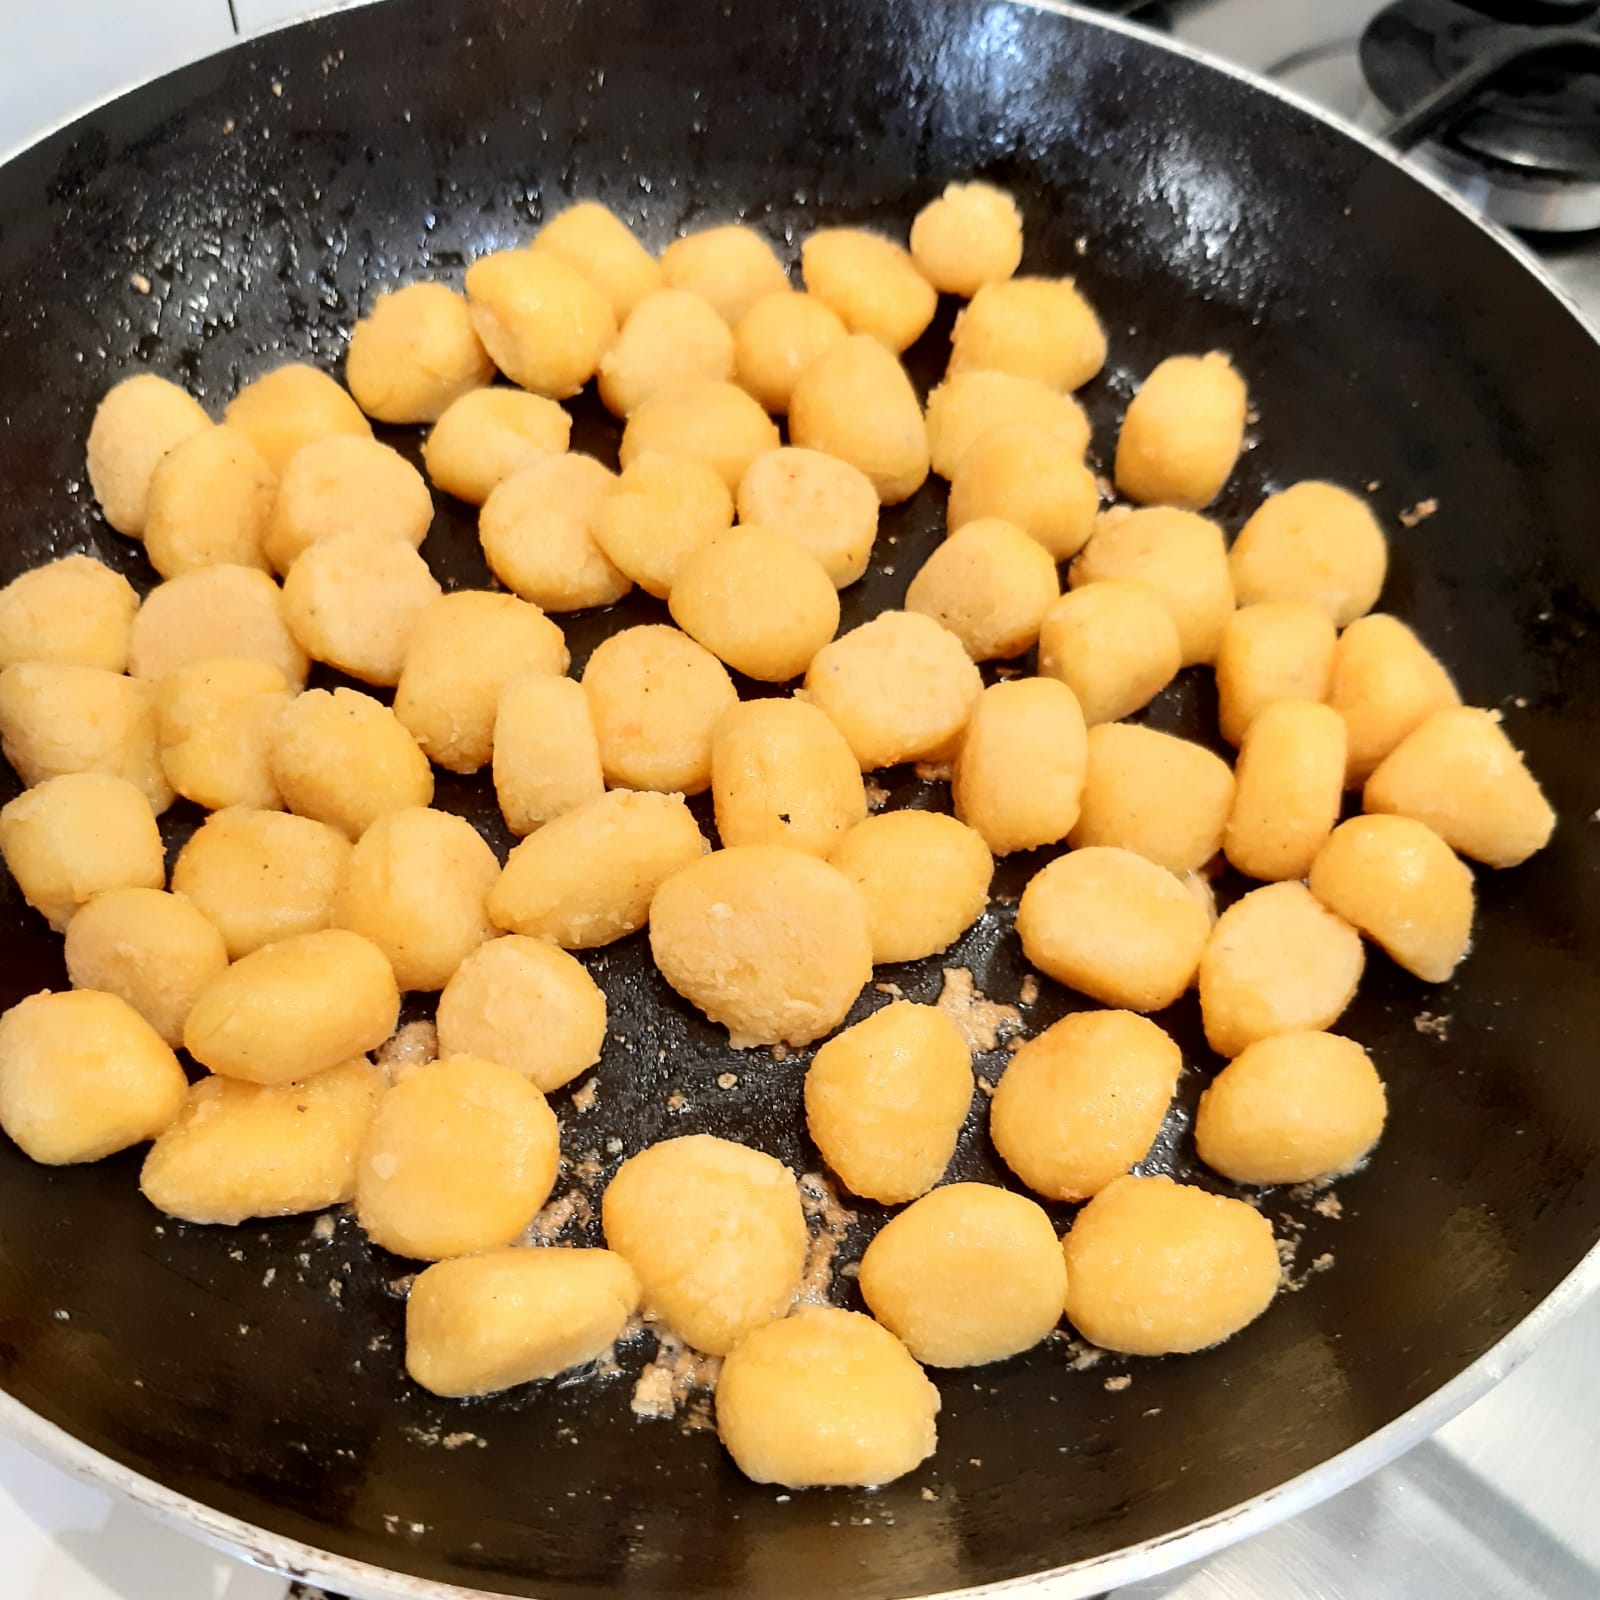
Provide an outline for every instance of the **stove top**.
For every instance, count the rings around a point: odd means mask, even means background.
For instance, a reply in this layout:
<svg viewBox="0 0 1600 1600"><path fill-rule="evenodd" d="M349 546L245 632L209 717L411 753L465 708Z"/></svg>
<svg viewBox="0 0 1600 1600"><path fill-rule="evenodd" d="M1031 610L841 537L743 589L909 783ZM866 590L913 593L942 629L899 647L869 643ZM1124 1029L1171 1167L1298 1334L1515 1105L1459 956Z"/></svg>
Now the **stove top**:
<svg viewBox="0 0 1600 1600"><path fill-rule="evenodd" d="M1565 1600L1600 1597L1600 1521L1594 1516L1594 1485L1600 1482L1600 1299L1579 1310L1495 1390L1405 1457L1317 1507L1192 1567L1119 1590L1109 1600ZM4 1600L292 1600L314 1600L314 1593L215 1553L0 1440L0 1567ZM104 94L326 5L300 0L60 0L30 10L26 38L14 28L0 57L0 151L8 150ZM1383 8L1376 0L1171 0L1155 7L1110 0L1110 9L1142 13L1182 42L1269 77L1373 133L1393 114L1368 88L1361 61L1361 36ZM1600 322L1600 233L1527 238L1543 265L1596 322ZM1049 1583L1027 1590L1037 1600L1050 1600ZM1573 9L1574 0L1548 0L1553 9ZM1470 179L1456 171L1451 178L1470 193Z"/></svg>

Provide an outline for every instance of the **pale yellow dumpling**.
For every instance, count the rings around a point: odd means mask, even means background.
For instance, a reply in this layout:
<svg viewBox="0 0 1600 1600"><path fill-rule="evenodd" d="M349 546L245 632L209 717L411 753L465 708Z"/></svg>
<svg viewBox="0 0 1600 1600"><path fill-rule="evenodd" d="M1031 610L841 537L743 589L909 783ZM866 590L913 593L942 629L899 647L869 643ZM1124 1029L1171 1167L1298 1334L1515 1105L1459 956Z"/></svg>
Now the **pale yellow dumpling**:
<svg viewBox="0 0 1600 1600"><path fill-rule="evenodd" d="M1062 1252L1049 1216L1032 1200L992 1184L958 1183L932 1190L887 1223L870 1243L859 1266L861 1292L875 1318L901 1339L915 1359L937 1367L966 1367L1004 1360L1034 1346L1051 1333L1061 1318L1067 1288Z"/></svg>
<svg viewBox="0 0 1600 1600"><path fill-rule="evenodd" d="M598 1062L606 1032L607 1010L604 994L581 963L554 943L508 934L482 944L464 959L440 995L436 1014L441 1057L459 1054L481 1056L514 1068L548 1094Z"/></svg>
<svg viewBox="0 0 1600 1600"><path fill-rule="evenodd" d="M161 1211L191 1222L235 1225L248 1219L318 1211L350 1201L355 1195L357 1159L375 1109L387 1086L384 1073L362 1057L335 1066L302 1083L263 1085L213 1075L190 1087L180 1114L159 1136L143 1163L139 1184L146 1198Z"/></svg>
<svg viewBox="0 0 1600 1600"><path fill-rule="evenodd" d="M638 1282L626 1262L612 1251L577 1248L506 1248L435 1263L419 1274L407 1298L405 1363L410 1376L428 1391L449 1398L476 1397L552 1376L603 1357L622 1333L639 1300Z"/></svg>
<svg viewBox="0 0 1600 1600"><path fill-rule="evenodd" d="M1201 1097L1195 1123L1196 1149L1208 1166L1239 1183L1271 1185L1303 1183L1347 1173L1364 1159L1380 1137L1388 1109L1384 1087L1364 1048L1352 1040L1321 1031L1278 1034L1250 1046L1219 1074Z"/></svg>
<svg viewBox="0 0 1600 1600"><path fill-rule="evenodd" d="M623 597L633 587L630 579L611 562L593 534L602 507L615 491L618 478L595 458L578 453L549 454L516 470L498 484L484 503L479 518L479 538L491 571L517 595L549 612L558 613L609 605Z"/></svg>
<svg viewBox="0 0 1600 1600"><path fill-rule="evenodd" d="M682 796L617 789L550 820L513 849L487 901L491 918L501 929L549 940L567 949L601 947L646 926L653 896L664 879L708 850L707 844Z"/></svg>
<svg viewBox="0 0 1600 1600"><path fill-rule="evenodd" d="M395 713L431 760L453 772L476 772L491 759L494 723L501 691L509 682L530 672L565 673L570 659L562 632L538 607L514 596L481 591L458 591L435 599L417 618L393 703Z"/></svg>
<svg viewBox="0 0 1600 1600"><path fill-rule="evenodd" d="M1334 666L1337 632L1325 609L1307 600L1243 605L1227 619L1215 662L1221 735L1237 747L1251 723L1269 705L1279 700L1322 702L1327 699Z"/></svg>
<svg viewBox="0 0 1600 1600"><path fill-rule="evenodd" d="M1299 881L1273 884L1245 895L1223 912L1210 934L1199 965L1199 993L1207 1040L1216 1053L1232 1058L1259 1039L1285 1032L1325 1029L1334 1023L1353 999L1364 967L1364 953L1357 929L1324 907Z"/></svg>
<svg viewBox="0 0 1600 1600"><path fill-rule="evenodd" d="M382 815L407 807L424 807L433 799L433 772L421 749L387 705L351 689L311 690L290 702L280 714L271 749L272 774L288 810L333 825L356 840Z"/></svg>
<svg viewBox="0 0 1600 1600"><path fill-rule="evenodd" d="M606 1244L627 1260L639 1280L644 1308L655 1312L678 1337L705 1354L725 1355L754 1330L783 1315L798 1287L808 1247L808 1235L795 1176L772 1156L707 1134L662 1141L624 1161L609 1183L601 1206Z"/></svg>
<svg viewBox="0 0 1600 1600"><path fill-rule="evenodd" d="M1177 629L1183 665L1214 662L1236 601L1222 530L1217 524L1190 512L1159 506L1135 510L1117 506L1099 515L1092 538L1071 564L1068 580L1073 589L1107 579L1127 579L1145 583L1159 595Z"/></svg>
<svg viewBox="0 0 1600 1600"><path fill-rule="evenodd" d="M1048 551L1015 525L998 519L985 519L963 525L937 546L907 587L905 610L927 614L955 634L974 661L1012 658L1032 647L1037 640L1042 619L1061 594L1055 563Z"/></svg>
<svg viewBox="0 0 1600 1600"><path fill-rule="evenodd" d="M329 929L281 940L243 956L202 990L189 1012L184 1029L184 1047L199 1063L224 1076L268 1085L297 1082L376 1048L394 1031L400 999L388 961L376 945L347 931Z"/></svg>
<svg viewBox="0 0 1600 1600"><path fill-rule="evenodd" d="M190 435L161 457L150 479L144 540L151 564L162 577L171 577L191 568L219 563L268 568L264 542L277 492L278 477L245 433L232 427L214 427Z"/></svg>
<svg viewBox="0 0 1600 1600"><path fill-rule="evenodd" d="M34 1161L54 1165L93 1161L158 1135L178 1115L188 1085L174 1052L138 1013L118 996L86 990L61 993L39 992L20 1001L0 1017L0 1127Z"/></svg>
<svg viewBox="0 0 1600 1600"><path fill-rule="evenodd" d="M849 746L825 713L799 699L765 698L739 704L726 711L714 726L711 750L711 783L718 836L724 846L755 844L783 845L825 858L831 857L845 831L868 815L862 773Z"/></svg>
<svg viewBox="0 0 1600 1600"><path fill-rule="evenodd" d="M995 427L1028 422L1054 436L1081 459L1090 441L1090 426L1085 412L1075 399L1035 379L988 371L964 371L952 374L928 395L926 429L932 471L951 479L963 457L981 436Z"/></svg>
<svg viewBox="0 0 1600 1600"><path fill-rule="evenodd" d="M1235 770L1235 795L1222 844L1229 863L1248 876L1271 881L1303 879L1338 819L1342 801L1347 742L1344 723L1336 712L1321 703L1281 699L1266 706L1245 730Z"/></svg>
<svg viewBox="0 0 1600 1600"><path fill-rule="evenodd" d="M991 185L976 182L948 184L939 198L929 202L917 213L910 231L910 251L920 271L939 292L970 298L984 285L1008 280L1021 261L1023 237L1021 218L1013 196Z"/></svg>
<svg viewBox="0 0 1600 1600"><path fill-rule="evenodd" d="M660 265L630 232L626 224L603 204L585 200L557 214L540 228L529 248L553 252L585 277L610 300L616 319L620 325L641 300L661 285Z"/></svg>
<svg viewBox="0 0 1600 1600"><path fill-rule="evenodd" d="M657 289L634 306L613 346L600 361L598 386L602 401L615 416L627 418L656 392L689 378L730 381L735 371L735 340L729 326L703 298L684 289Z"/></svg>
<svg viewBox="0 0 1600 1600"><path fill-rule="evenodd" d="M146 794L126 779L102 773L75 773L54 777L22 793L0 809L0 853L28 904L45 916L57 931L64 930L77 908L104 891L126 887L162 888L165 882L164 853L154 814Z"/></svg>
<svg viewBox="0 0 1600 1600"><path fill-rule="evenodd" d="M387 956L400 988L409 991L440 991L470 953L494 935L486 900L501 871L493 851L467 820L455 814L414 806L385 812L372 823L355 843L333 906L333 925L362 935Z"/></svg>
<svg viewBox="0 0 1600 1600"><path fill-rule="evenodd" d="M834 311L850 333L874 336L897 355L909 347L926 331L937 307L937 292L917 268L912 256L902 245L865 229L831 228L816 231L803 242L801 253L802 274L807 292Z"/></svg>
<svg viewBox="0 0 1600 1600"><path fill-rule="evenodd" d="M1272 1301L1280 1281L1280 1262L1270 1222L1250 1205L1163 1177L1126 1176L1099 1192L1078 1215L1063 1242L1067 1271L1066 1315L1083 1338L1103 1348L1139 1355L1186 1353L1221 1343L1259 1316Z"/></svg>
<svg viewBox="0 0 1600 1600"><path fill-rule="evenodd" d="M1038 647L1039 675L1059 679L1075 693L1087 724L1116 722L1145 706L1175 677L1182 664L1182 649L1177 628L1155 589L1137 580L1107 579L1070 590L1052 605L1041 620Z"/></svg>
<svg viewBox="0 0 1600 1600"><path fill-rule="evenodd" d="M759 455L780 446L778 429L754 399L730 382L687 376L659 388L628 417L619 449L619 461L624 470L642 455L655 452L696 457L713 467L731 494L750 465Z"/></svg>
<svg viewBox="0 0 1600 1600"><path fill-rule="evenodd" d="M980 433L958 459L951 477L946 526L953 531L979 519L997 518L1013 523L1044 547L1057 562L1074 556L1089 539L1100 504L1099 486L1081 451L1044 426L1024 421L993 427Z"/></svg>
<svg viewBox="0 0 1600 1600"><path fill-rule="evenodd" d="M782 290L762 296L751 305L734 328L736 380L768 411L780 415L787 412L794 386L801 372L830 346L843 340L849 332L837 313L815 295Z"/></svg>
<svg viewBox="0 0 1600 1600"><path fill-rule="evenodd" d="M372 1242L396 1254L428 1261L508 1246L529 1225L553 1187L559 1163L559 1131L555 1117L540 1091L522 1075L497 1062L459 1056L410 1068L379 1102L358 1160L355 1202L358 1222Z"/></svg>
<svg viewBox="0 0 1600 1600"><path fill-rule="evenodd" d="M297 559L283 582L283 611L296 642L312 658L371 684L389 688L397 684L418 618L442 591L424 559L406 541L371 532L351 531L314 544Z"/></svg>
<svg viewBox="0 0 1600 1600"><path fill-rule="evenodd" d="M669 600L669 611L684 631L735 670L763 682L783 682L801 676L837 630L841 607L832 579L817 558L794 542L755 523L745 523L710 539L681 566Z"/></svg>
<svg viewBox="0 0 1600 1600"><path fill-rule="evenodd" d="M131 887L111 890L96 896L76 912L66 928L64 957L73 987L115 994L133 1007L170 1046L181 1043L184 1023L197 995L229 964L226 946L218 929L185 897L153 888Z"/></svg>
<svg viewBox="0 0 1600 1600"><path fill-rule="evenodd" d="M174 792L163 770L158 742L155 697L151 684L97 668L29 661L0 669L0 750L26 786L70 773L99 772L127 779L138 787L158 814L170 806Z"/></svg>
<svg viewBox="0 0 1600 1600"><path fill-rule="evenodd" d="M164 677L154 686L157 727L163 770L176 793L212 811L235 805L263 810L279 810L284 803L271 769L271 753L279 721L295 695L283 673L270 663L245 658L221 657L192 661Z"/></svg>
<svg viewBox="0 0 1600 1600"><path fill-rule="evenodd" d="M1297 600L1315 603L1341 628L1370 610L1377 600L1388 568L1385 536L1369 508L1352 493L1332 484L1309 479L1267 498L1241 529L1229 556L1240 605Z"/></svg>
<svg viewBox="0 0 1600 1600"><path fill-rule="evenodd" d="M536 672L515 680L501 692L494 726L493 775L496 794L508 829L519 838L558 816L604 794L605 785L598 742L588 700L581 685L569 678Z"/></svg>
<svg viewBox="0 0 1600 1600"><path fill-rule="evenodd" d="M998 682L984 691L972 716L955 767L951 790L956 816L977 831L994 854L1003 855L1063 841L1077 821L1087 769L1086 729L1083 714L1071 689L1052 678L1037 677Z"/></svg>
<svg viewBox="0 0 1600 1600"><path fill-rule="evenodd" d="M385 423L433 423L460 397L492 382L496 368L475 332L466 298L443 283L421 282L377 295L368 314L353 327L346 359L346 380L354 400L367 415Z"/></svg>
<svg viewBox="0 0 1600 1600"><path fill-rule="evenodd" d="M737 224L727 224L698 231L673 241L662 254L660 264L663 283L670 288L686 290L705 299L730 326L736 325L758 298L790 288L788 276L769 243L756 230Z"/></svg>
<svg viewBox="0 0 1600 1600"><path fill-rule="evenodd" d="M1033 1190L1051 1200L1078 1201L1095 1194L1147 1156L1170 1107L1183 1066L1180 1049L1160 1027L1129 1010L1074 1012L1023 1044L1008 1063L991 1102L990 1133L996 1149L1007 1165Z"/></svg>
<svg viewBox="0 0 1600 1600"><path fill-rule="evenodd" d="M726 670L711 652L679 630L655 623L621 630L603 641L589 657L582 679L606 781L614 786L684 794L701 793L711 782L712 731L723 714L738 703L738 694Z"/></svg>
<svg viewBox="0 0 1600 1600"><path fill-rule="evenodd" d="M1315 898L1378 943L1400 966L1427 982L1446 982L1470 946L1474 901L1472 874L1437 834L1423 823L1401 816L1376 815L1354 818L1337 827L1312 864L1309 882Z"/></svg>
<svg viewBox="0 0 1600 1600"><path fill-rule="evenodd" d="M570 439L571 418L563 408L548 398L504 386L470 391L449 405L425 440L422 455L429 478L437 488L469 503L481 505L501 480L543 455L566 451Z"/></svg>
<svg viewBox="0 0 1600 1600"><path fill-rule="evenodd" d="M1436 712L1417 726L1384 760L1368 780L1363 793L1364 810L1409 816L1428 825L1455 850L1498 869L1518 865L1549 842L1556 818L1540 788L1492 712L1464 707Z"/></svg>
<svg viewBox="0 0 1600 1600"><path fill-rule="evenodd" d="M1107 1005L1142 1012L1158 1011L1173 1003L1192 983L1212 924L1206 909L1180 878L1143 857L1123 849L1077 848L1046 865L1028 884L1018 905L1016 927L1026 958L1047 975Z"/></svg>
<svg viewBox="0 0 1600 1600"><path fill-rule="evenodd" d="M222 564L189 570L156 586L146 597L132 625L127 671L134 677L157 681L192 661L232 656L261 660L277 668L294 688L304 685L310 662L287 626L281 591L268 574L253 568Z"/></svg>
<svg viewBox="0 0 1600 1600"><path fill-rule="evenodd" d="M330 376L304 363L292 363L275 368L245 384L224 411L224 424L246 434L271 469L281 477L293 455L307 443L331 435L371 436L370 423L350 395Z"/></svg>
<svg viewBox="0 0 1600 1600"><path fill-rule="evenodd" d="M981 676L958 639L932 619L909 611L887 611L823 647L813 659L805 678L805 695L831 718L850 745L863 771L910 761L943 759L954 754L982 690Z"/></svg>
<svg viewBox="0 0 1600 1600"><path fill-rule="evenodd" d="M841 589L859 579L866 570L878 529L879 499L870 478L849 462L809 449L786 447L759 456L746 472L738 487L738 512L741 523L761 525L799 545L821 563L834 585Z"/></svg>
<svg viewBox="0 0 1600 1600"><path fill-rule="evenodd" d="M977 831L943 813L909 810L869 816L846 833L832 859L835 867L857 889L866 907L873 963L915 961L947 949L983 914L993 870L992 854Z"/></svg>
<svg viewBox="0 0 1600 1600"><path fill-rule="evenodd" d="M808 1130L826 1162L851 1192L887 1205L900 1204L926 1193L944 1176L975 1093L970 1051L955 1024L937 1007L895 1001L821 1045L804 1080Z"/></svg>
<svg viewBox="0 0 1600 1600"><path fill-rule="evenodd" d="M682 866L658 888L650 904L650 946L656 964L670 985L714 1021L726 1027L733 1049L774 1044L805 1045L837 1028L870 976L874 956L865 901L842 871L808 854L777 846L754 845L723 849Z"/></svg>
<svg viewBox="0 0 1600 1600"><path fill-rule="evenodd" d="M0 590L0 667L32 661L91 666L118 673L126 669L132 621L139 607L139 598L128 580L91 556L71 555L24 572Z"/></svg>
<svg viewBox="0 0 1600 1600"><path fill-rule="evenodd" d="M831 1307L805 1304L785 1319L752 1333L725 1361L715 1398L719 1436L740 1470L754 1481L794 1488L885 1484L911 1471L935 1452L940 1395L902 1343L869 1317Z"/></svg>
<svg viewBox="0 0 1600 1600"><path fill-rule="evenodd" d="M1141 504L1165 504L1197 512L1212 502L1226 483L1242 449L1248 402L1247 387L1225 353L1215 351L1203 356L1174 356L1161 361L1144 381L1126 410L1117 444L1114 473L1119 493Z"/></svg>
<svg viewBox="0 0 1600 1600"><path fill-rule="evenodd" d="M1359 788L1388 754L1431 714L1460 705L1460 696L1448 671L1407 626L1393 616L1381 613L1358 618L1340 634L1333 656L1326 701L1343 717L1348 735L1346 786Z"/></svg>
<svg viewBox="0 0 1600 1600"><path fill-rule="evenodd" d="M906 372L894 354L868 335L855 335L831 344L800 373L791 392L787 434L792 445L836 457L855 467L871 481L882 504L895 504L911 498L929 474L929 444L921 404Z"/></svg>
<svg viewBox="0 0 1600 1600"><path fill-rule="evenodd" d="M214 813L184 844L173 866L172 889L194 903L222 932L230 957L235 960L267 944L330 926L333 899L351 852L348 837L326 824L276 811L234 807Z"/></svg>
<svg viewBox="0 0 1600 1600"><path fill-rule="evenodd" d="M594 374L618 332L611 300L557 254L546 250L511 249L481 257L466 269L465 287L473 328L497 368L520 387L557 400L575 395Z"/></svg>
<svg viewBox="0 0 1600 1600"><path fill-rule="evenodd" d="M432 498L422 477L397 451L370 438L337 434L311 441L295 452L284 466L262 548L278 572L287 574L303 552L323 540L356 531L402 540L414 548L421 545L433 518Z"/></svg>
<svg viewBox="0 0 1600 1600"><path fill-rule="evenodd" d="M609 560L627 577L656 598L667 599L679 570L689 557L713 536L727 530L733 522L734 499L714 466L695 456L648 452L633 458L601 505L589 532ZM766 458L758 457L752 471Z"/></svg>
<svg viewBox="0 0 1600 1600"><path fill-rule="evenodd" d="M1070 834L1073 847L1096 845L1133 850L1175 873L1198 870L1220 849L1234 798L1234 777L1226 762L1198 744L1142 726L1106 722L1090 729L1087 736L1087 773L1078 821Z"/></svg>
<svg viewBox="0 0 1600 1600"><path fill-rule="evenodd" d="M954 324L948 372L993 371L1039 381L1062 392L1080 388L1102 370L1107 352L1107 339L1097 316L1071 279L1021 276L981 286Z"/></svg>
<svg viewBox="0 0 1600 1600"><path fill-rule="evenodd" d="M172 382L150 373L141 373L119 382L100 400L87 441L87 467L91 487L104 518L117 532L138 538L144 533L151 477L163 456L186 439L213 426L200 404Z"/></svg>

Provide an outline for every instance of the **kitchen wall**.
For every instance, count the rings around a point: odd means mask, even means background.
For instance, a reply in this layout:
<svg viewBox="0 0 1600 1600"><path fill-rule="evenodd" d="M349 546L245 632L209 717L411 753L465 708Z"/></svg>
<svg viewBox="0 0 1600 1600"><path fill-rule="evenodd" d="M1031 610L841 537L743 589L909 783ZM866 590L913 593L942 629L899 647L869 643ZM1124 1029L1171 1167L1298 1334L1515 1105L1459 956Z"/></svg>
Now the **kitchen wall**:
<svg viewBox="0 0 1600 1600"><path fill-rule="evenodd" d="M0 0L0 158L45 130L125 88L229 45L236 40L310 13L335 8L325 0L98 0Z"/></svg>

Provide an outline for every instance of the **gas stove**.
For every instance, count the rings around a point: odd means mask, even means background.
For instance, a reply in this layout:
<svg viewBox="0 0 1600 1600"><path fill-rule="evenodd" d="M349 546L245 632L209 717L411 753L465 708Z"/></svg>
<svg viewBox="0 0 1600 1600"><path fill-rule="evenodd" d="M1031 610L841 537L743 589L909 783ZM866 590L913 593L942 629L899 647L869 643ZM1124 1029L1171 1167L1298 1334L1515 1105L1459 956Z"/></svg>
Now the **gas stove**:
<svg viewBox="0 0 1600 1600"><path fill-rule="evenodd" d="M1402 136L1415 159L1509 229L1594 321L1600 316L1600 0L1218 0L1103 0L1102 7L1273 81L1348 120L1370 137ZM1600 1595L1600 1525L1593 1513L1594 1485L1600 1482L1600 1299L1572 1314L1498 1387L1396 1462L1274 1528L1183 1570L1118 1590L1109 1600L1590 1600ZM219 1555L0 1439L0 1592L9 1600L315 1600L314 1593ZM59 0L10 29L0 61L0 153L109 93L326 5L300 0ZM1463 77L1487 80L1464 94ZM1027 1592L1049 1600L1048 1582Z"/></svg>

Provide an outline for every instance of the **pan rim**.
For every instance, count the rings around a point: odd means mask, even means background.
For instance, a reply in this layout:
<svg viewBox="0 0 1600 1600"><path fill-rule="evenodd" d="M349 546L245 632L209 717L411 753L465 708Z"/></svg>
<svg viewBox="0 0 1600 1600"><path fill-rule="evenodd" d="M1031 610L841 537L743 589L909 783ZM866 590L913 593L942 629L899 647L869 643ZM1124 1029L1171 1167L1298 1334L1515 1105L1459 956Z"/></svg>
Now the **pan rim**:
<svg viewBox="0 0 1600 1600"><path fill-rule="evenodd" d="M1505 1378L1564 1320L1600 1288L1599 1240L1549 1294L1476 1360L1403 1414L1327 1460L1212 1517L1107 1554L1031 1574L943 1592L928 1600L969 1600L1034 1592L1044 1600L1079 1600L1189 1564L1284 1522L1372 1474L1430 1436ZM321 1549L217 1510L112 1459L0 1389L0 1432L76 1477L125 1497L155 1518L215 1549L285 1577L327 1585L360 1600L505 1600L503 1594L417 1577ZM1005 0L1006 4L1055 15L1126 37L1206 68L1285 104L1345 136L1441 200L1511 257L1559 303L1589 339L1600 345L1600 327L1529 247L1485 218L1430 169L1410 163L1373 134L1293 90L1194 46L1066 0ZM383 0L330 0L329 4L208 52L170 71L179 71L301 25L378 4ZM125 85L72 112L30 139L0 154L0 165L167 75L169 71Z"/></svg>

